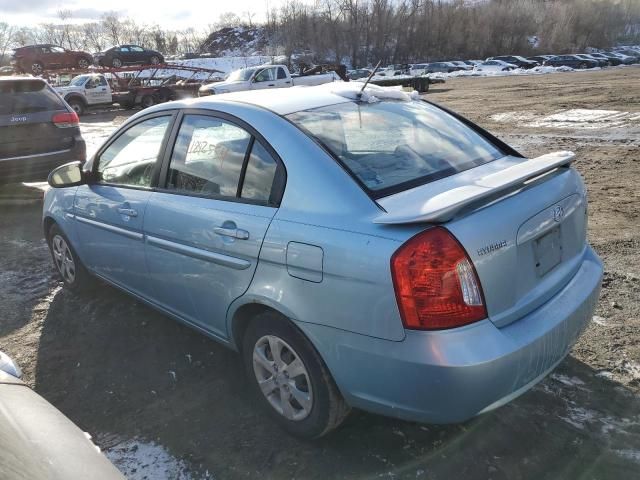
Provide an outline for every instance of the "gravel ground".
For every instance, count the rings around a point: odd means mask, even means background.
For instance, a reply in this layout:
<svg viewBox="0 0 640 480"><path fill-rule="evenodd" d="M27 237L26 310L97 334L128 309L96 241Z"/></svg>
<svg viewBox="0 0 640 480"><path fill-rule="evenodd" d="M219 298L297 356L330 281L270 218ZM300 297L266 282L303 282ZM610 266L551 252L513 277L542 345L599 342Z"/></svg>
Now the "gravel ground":
<svg viewBox="0 0 640 480"><path fill-rule="evenodd" d="M602 297L591 325L570 355L549 378L509 405L458 426L417 425L355 411L341 430L318 442L302 442L285 435L269 421L251 399L237 355L105 285L90 294L75 295L63 289L55 276L39 224L40 202L5 202L18 189L21 199L41 196L33 187L0 187L0 348L20 362L27 382L91 435L130 479L159 478L182 479L385 478L454 479L614 479L640 478L640 229L638 189L640 182L640 67L530 77L460 78L435 87L427 98L444 104L474 120L530 156L564 148L577 152L576 168L585 176L590 198L589 238L606 264ZM128 115L120 110L83 117L83 131L91 149Z"/></svg>

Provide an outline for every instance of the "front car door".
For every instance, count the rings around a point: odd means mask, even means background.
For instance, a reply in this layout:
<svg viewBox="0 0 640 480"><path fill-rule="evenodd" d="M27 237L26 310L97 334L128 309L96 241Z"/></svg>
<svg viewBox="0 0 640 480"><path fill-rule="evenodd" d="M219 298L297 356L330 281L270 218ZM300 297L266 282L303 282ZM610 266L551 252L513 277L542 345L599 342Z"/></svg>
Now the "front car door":
<svg viewBox="0 0 640 480"><path fill-rule="evenodd" d="M133 45L132 45L130 46L129 46L131 62L140 63L148 63L146 57L145 50L141 47Z"/></svg>
<svg viewBox="0 0 640 480"><path fill-rule="evenodd" d="M252 89L263 89L276 88L276 68L272 67L268 67L270 68L265 68L257 72L253 79L252 84Z"/></svg>
<svg viewBox="0 0 640 480"><path fill-rule="evenodd" d="M145 117L126 127L109 142L96 156L93 167L94 182L78 187L74 204L75 221L81 255L85 265L98 275L136 294L147 297L151 294L145 260L143 230L145 212L152 189L159 173L160 158L164 150L174 115L169 111Z"/></svg>
<svg viewBox="0 0 640 480"><path fill-rule="evenodd" d="M175 145L172 151L168 150L159 187L150 199L145 218L145 231L147 262L156 297L154 301L166 310L220 338L227 338L225 319L228 306L248 289L256 267L263 239L278 206L284 185L284 168L268 145L248 126L228 116L195 110L186 112L180 120L179 130L175 132Z"/></svg>

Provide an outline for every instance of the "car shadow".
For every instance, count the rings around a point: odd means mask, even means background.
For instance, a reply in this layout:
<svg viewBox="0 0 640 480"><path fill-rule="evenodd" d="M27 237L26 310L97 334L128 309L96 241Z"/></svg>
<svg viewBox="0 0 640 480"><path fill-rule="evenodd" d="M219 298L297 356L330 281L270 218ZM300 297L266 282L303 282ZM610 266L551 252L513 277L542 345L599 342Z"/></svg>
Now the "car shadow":
<svg viewBox="0 0 640 480"><path fill-rule="evenodd" d="M92 292L80 295L60 288L51 300L39 340L35 389L96 439L103 449L135 437L159 443L192 467L195 476L207 470L217 478L423 478L519 479L524 478L629 478L637 469L637 456L640 451L640 400L629 390L600 376L588 366L570 357L548 379L509 405L460 425L421 425L355 411L340 429L317 441L301 441L286 434L275 425L249 393L239 355L108 286L99 284Z"/></svg>

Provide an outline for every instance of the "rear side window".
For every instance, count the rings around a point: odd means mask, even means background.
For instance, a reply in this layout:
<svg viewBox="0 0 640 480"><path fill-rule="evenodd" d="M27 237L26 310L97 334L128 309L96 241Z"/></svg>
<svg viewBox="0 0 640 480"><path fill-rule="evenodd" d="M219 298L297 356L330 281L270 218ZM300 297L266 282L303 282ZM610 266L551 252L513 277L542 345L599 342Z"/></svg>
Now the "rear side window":
<svg viewBox="0 0 640 480"><path fill-rule="evenodd" d="M4 81L0 82L0 115L23 114L47 111L53 111L66 110L63 100L47 85L43 82L39 80L23 80L19 81Z"/></svg>
<svg viewBox="0 0 640 480"><path fill-rule="evenodd" d="M490 162L505 155L487 139L451 115L436 106L420 101L381 101L373 103L348 102L290 114L288 118L324 145L343 166L376 198L395 193Z"/></svg>
<svg viewBox="0 0 640 480"><path fill-rule="evenodd" d="M282 67L279 67L278 69L278 73L277 77L279 80L282 79L286 79L287 77L285 71Z"/></svg>
<svg viewBox="0 0 640 480"><path fill-rule="evenodd" d="M255 141L252 148L247 165L244 181L242 187L241 197L247 199L259 201L265 203L269 203L272 195L272 190L277 169L277 164L274 159L259 142Z"/></svg>
<svg viewBox="0 0 640 480"><path fill-rule="evenodd" d="M181 125L169 167L167 188L180 192L211 196L236 197L242 168L251 137L245 130L221 119L199 115L186 115Z"/></svg>

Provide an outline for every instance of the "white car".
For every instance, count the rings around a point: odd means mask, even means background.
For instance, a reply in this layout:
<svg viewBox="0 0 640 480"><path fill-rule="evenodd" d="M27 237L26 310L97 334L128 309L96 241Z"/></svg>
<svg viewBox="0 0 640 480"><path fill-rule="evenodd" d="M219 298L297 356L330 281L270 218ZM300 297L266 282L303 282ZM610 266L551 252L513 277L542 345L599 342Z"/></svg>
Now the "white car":
<svg viewBox="0 0 640 480"><path fill-rule="evenodd" d="M515 65L499 60L489 60L476 65L473 69L474 72L504 72L519 68Z"/></svg>

